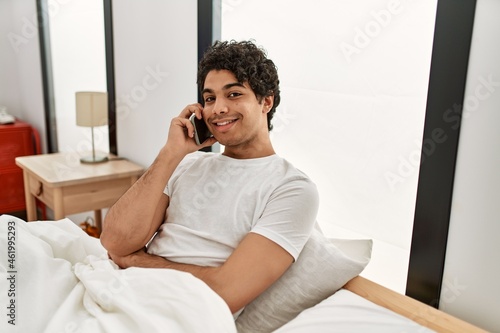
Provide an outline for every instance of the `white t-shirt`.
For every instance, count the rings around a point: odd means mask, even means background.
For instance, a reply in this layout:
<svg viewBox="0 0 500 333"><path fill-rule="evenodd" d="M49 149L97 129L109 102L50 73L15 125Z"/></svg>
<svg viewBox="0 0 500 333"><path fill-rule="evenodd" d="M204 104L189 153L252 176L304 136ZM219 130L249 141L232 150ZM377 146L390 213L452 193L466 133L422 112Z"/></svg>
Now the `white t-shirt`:
<svg viewBox="0 0 500 333"><path fill-rule="evenodd" d="M253 159L235 159L216 153L195 152L186 156L177 168L168 182L165 191L170 198L166 221L161 226L158 232L148 246L148 252L178 262L206 266L221 266L249 231L258 233L280 245L296 259L308 238L315 224L319 201L316 186L308 177L285 160L276 155Z"/></svg>

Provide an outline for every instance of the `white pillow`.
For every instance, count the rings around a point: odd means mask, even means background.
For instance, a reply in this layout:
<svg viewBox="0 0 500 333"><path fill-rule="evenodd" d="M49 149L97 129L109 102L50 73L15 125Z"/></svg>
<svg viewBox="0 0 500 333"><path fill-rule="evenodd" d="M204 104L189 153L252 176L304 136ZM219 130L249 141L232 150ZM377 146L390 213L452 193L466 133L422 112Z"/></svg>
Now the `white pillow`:
<svg viewBox="0 0 500 333"><path fill-rule="evenodd" d="M315 305L334 293L350 280L361 273L371 258L372 240L351 240L327 239L320 231L315 229L295 263L288 269L282 277L263 293L248 305L237 319L236 324L239 333L271 332L277 329L297 316L301 311Z"/></svg>

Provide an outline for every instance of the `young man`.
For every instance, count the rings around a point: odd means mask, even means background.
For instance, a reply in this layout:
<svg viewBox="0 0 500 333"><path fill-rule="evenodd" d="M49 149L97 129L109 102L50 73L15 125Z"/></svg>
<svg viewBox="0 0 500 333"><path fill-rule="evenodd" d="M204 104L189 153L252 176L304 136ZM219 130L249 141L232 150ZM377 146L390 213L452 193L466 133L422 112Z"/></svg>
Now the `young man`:
<svg viewBox="0 0 500 333"><path fill-rule="evenodd" d="M216 42L205 54L199 65L198 82L204 104L190 104L171 122L167 141L148 170L109 211L104 221L101 241L112 259L122 268L133 267L169 268L189 272L202 280L224 299L233 313L243 308L281 276L299 255L314 226L318 207L318 192L309 178L275 153L270 140L271 120L280 100L279 82L276 67L263 51L250 42ZM204 119L213 136L199 146L193 138L194 129L188 118L193 114ZM212 145L218 141L225 147L223 154L198 152L200 148Z"/></svg>

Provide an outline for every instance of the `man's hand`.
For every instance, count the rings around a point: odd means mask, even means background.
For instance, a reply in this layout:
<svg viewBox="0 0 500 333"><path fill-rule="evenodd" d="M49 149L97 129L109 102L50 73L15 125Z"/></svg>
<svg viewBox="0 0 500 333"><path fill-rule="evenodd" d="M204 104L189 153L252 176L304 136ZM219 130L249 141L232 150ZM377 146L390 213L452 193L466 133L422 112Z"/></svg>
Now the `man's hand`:
<svg viewBox="0 0 500 333"><path fill-rule="evenodd" d="M130 267L153 268L165 268L178 269L182 266L191 266L189 265L179 264L159 256L147 253L145 246L144 248L125 256L120 256L112 253L108 253L109 258L113 260L120 268L125 269Z"/></svg>
<svg viewBox="0 0 500 333"><path fill-rule="evenodd" d="M131 267L137 266L134 262L142 262L141 258L145 258L150 255L146 252L145 248L144 248L125 256L120 256L115 254L109 253L108 254L109 258L115 262L120 268L125 269Z"/></svg>
<svg viewBox="0 0 500 333"><path fill-rule="evenodd" d="M218 141L214 138L210 138L200 145L197 145L194 139L194 135L195 129L189 119L193 113L198 119L202 119L203 106L198 103L194 103L186 106L179 115L178 117L172 119L169 130L167 142L165 146L166 149L171 152L177 152L181 155L184 156L199 149L210 146Z"/></svg>

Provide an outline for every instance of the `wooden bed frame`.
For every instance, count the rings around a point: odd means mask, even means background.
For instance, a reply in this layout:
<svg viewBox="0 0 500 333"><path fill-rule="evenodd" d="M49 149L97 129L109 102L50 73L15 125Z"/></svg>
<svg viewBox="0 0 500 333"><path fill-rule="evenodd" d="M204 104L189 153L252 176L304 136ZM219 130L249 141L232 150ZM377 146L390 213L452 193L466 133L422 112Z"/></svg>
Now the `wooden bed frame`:
<svg viewBox="0 0 500 333"><path fill-rule="evenodd" d="M437 332L448 332L452 333L463 332L468 332L477 333L486 331L464 321L443 312L435 308L404 295L398 293L360 276L357 276L348 282L343 288L352 292L374 303L393 311Z"/></svg>

